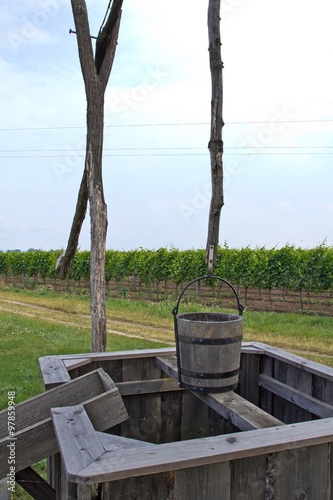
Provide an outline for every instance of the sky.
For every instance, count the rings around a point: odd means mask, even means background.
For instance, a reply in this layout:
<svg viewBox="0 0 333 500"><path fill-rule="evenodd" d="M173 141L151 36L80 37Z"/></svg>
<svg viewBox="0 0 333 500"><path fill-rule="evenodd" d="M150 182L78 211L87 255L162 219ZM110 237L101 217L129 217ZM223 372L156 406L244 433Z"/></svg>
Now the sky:
<svg viewBox="0 0 333 500"><path fill-rule="evenodd" d="M233 247L279 247L289 244L306 248L333 243L333 99L332 32L333 4L331 0L221 0L221 28L223 71L224 206L221 213L220 243ZM116 55L105 97L105 123L103 173L105 198L108 208L107 248L122 250L171 246L181 249L204 248L206 244L210 195L210 162L208 150L210 113L210 76L208 55L207 0L124 0L120 33ZM86 102L75 34L68 34L74 26L70 0L1 0L0 8L0 250L37 248L46 250L66 247L84 165ZM91 34L97 36L109 0L89 0L88 5ZM79 242L81 251L90 247L90 224L88 213Z"/></svg>

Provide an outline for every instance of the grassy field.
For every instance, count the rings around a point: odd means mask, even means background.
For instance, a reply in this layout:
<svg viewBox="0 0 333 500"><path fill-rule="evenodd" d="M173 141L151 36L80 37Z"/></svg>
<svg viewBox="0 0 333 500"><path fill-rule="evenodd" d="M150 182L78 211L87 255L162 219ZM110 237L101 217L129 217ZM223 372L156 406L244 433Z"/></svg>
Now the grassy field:
<svg viewBox="0 0 333 500"><path fill-rule="evenodd" d="M0 409L5 409L8 391L16 391L16 403L44 391L43 385L37 358L47 355L90 352L91 337L90 332L89 297L57 294L44 289L32 292L2 287L0 291ZM244 340L265 342L333 367L333 318L297 314L271 313L244 311ZM174 345L173 319L172 310L175 304L171 302L132 302L126 299L107 299L108 334L107 339L107 351L163 347ZM182 303L180 312L209 310L208 308L194 303ZM18 488L13 498L30 498ZM40 471L45 471L45 463L40 463L38 467Z"/></svg>

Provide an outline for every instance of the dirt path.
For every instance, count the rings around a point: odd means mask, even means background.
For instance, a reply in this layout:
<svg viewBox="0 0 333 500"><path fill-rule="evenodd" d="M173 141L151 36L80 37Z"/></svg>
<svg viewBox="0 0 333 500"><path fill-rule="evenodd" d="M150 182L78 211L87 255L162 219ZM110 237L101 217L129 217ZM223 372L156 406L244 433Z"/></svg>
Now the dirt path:
<svg viewBox="0 0 333 500"><path fill-rule="evenodd" d="M5 299L0 298L0 302L9 303L9 304L18 305L29 308L34 309L48 311L56 313L78 317L90 319L90 314L86 313L74 313L44 306L37 305L24 302ZM134 322L115 319L107 319L107 323L114 323L148 329L164 331L170 333L174 330L168 328L156 326L147 325L143 323L138 323ZM42 319L50 319L46 317ZM13 309L9 311L14 312Z"/></svg>
<svg viewBox="0 0 333 500"><path fill-rule="evenodd" d="M51 317L47 315L34 314L33 312L27 311L21 311L2 306L0 306L0 311L8 312L38 319L55 323L90 329L90 326L80 322L73 321L73 318L82 318L90 321L90 314L74 313L60 310L23 302L5 299L0 299L0 302L15 305L26 307L32 310L36 310L48 312L57 313L68 316L69 320ZM146 335L142 335L134 334L108 328L107 329L107 333L144 340L150 340L161 344L174 345L174 343L166 340L159 339ZM128 326L151 330L161 330L171 334L172 330L165 328L152 326L138 323L128 322L121 320L107 320L107 324L122 324Z"/></svg>

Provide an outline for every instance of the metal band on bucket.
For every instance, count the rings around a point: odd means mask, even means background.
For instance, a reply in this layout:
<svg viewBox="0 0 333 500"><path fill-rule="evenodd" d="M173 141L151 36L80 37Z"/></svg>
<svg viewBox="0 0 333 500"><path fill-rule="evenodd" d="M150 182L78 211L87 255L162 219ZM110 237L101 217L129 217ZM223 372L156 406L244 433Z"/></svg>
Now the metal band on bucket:
<svg viewBox="0 0 333 500"><path fill-rule="evenodd" d="M222 373L215 372L211 373L205 372L202 373L198 372L193 372L189 370L182 368L182 375L193 378L202 379L224 379L233 377L239 374L240 370L240 368L227 372L220 372Z"/></svg>
<svg viewBox="0 0 333 500"><path fill-rule="evenodd" d="M186 343L202 345L226 345L240 342L242 340L242 336L233 337L219 338L211 338L187 337L178 334L179 341Z"/></svg>
<svg viewBox="0 0 333 500"><path fill-rule="evenodd" d="M238 383L233 384L228 386L214 387L195 386L182 382L182 383L181 387L190 391L196 392L207 393L222 393L232 391L236 389L238 385Z"/></svg>

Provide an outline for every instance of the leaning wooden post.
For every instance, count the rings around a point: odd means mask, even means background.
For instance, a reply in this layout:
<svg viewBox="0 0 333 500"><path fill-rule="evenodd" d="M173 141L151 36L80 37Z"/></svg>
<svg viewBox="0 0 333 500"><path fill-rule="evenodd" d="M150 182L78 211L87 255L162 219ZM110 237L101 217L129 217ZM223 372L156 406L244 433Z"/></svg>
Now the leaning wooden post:
<svg viewBox="0 0 333 500"><path fill-rule="evenodd" d="M223 192L223 169L222 156L223 152L222 129L223 125L222 110L223 95L222 80L222 71L223 65L221 57L220 14L220 0L209 0L208 15L209 52L212 94L211 103L211 121L210 140L208 146L210 153L211 171L212 193L209 216L208 233L206 252L206 263L209 267L209 270L212 274L212 266L216 264L217 253L219 240L219 231L221 210L224 203Z"/></svg>

